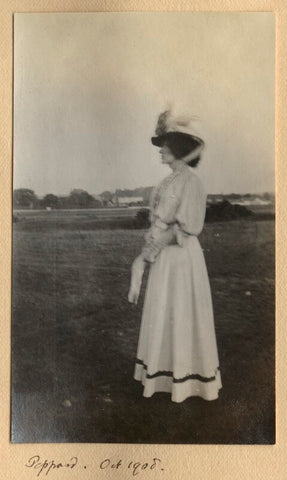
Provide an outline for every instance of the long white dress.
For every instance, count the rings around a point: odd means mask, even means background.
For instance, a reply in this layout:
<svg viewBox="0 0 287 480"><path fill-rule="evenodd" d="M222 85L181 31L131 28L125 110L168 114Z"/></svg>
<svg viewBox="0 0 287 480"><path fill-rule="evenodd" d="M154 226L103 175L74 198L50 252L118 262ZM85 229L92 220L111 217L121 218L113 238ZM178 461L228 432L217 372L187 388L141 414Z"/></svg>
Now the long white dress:
<svg viewBox="0 0 287 480"><path fill-rule="evenodd" d="M165 178L154 190L151 197L150 210L151 227L146 235L146 242L142 251L145 257L150 263L150 268L143 308L134 374L134 378L144 385L143 396L150 397L156 392L171 392L171 401L180 402L191 396L199 396L207 400L217 399L221 383L210 286L203 252L197 237L203 228L206 205L206 196L201 181L187 164L181 164L179 168Z"/></svg>

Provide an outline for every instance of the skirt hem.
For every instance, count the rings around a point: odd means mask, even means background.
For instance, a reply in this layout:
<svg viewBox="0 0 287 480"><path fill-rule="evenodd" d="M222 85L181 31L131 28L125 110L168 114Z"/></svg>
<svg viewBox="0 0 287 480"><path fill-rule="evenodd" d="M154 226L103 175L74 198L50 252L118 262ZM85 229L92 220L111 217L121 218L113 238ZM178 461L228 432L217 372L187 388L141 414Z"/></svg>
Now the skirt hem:
<svg viewBox="0 0 287 480"><path fill-rule="evenodd" d="M144 397L149 398L156 393L171 393L171 402L180 403L192 396L200 397L207 401L217 400L219 396L219 391L222 387L220 371L217 370L214 381L204 383L196 379L189 379L182 383L174 383L171 377L160 376L150 379L146 377L146 371L140 366L136 364L134 378L137 381L141 382L144 388L143 395Z"/></svg>

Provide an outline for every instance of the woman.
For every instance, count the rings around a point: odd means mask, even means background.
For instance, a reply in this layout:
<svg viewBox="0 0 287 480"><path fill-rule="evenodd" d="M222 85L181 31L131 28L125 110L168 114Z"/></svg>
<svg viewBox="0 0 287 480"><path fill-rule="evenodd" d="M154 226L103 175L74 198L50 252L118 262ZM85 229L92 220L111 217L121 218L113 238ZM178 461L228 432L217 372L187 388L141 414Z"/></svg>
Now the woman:
<svg viewBox="0 0 287 480"><path fill-rule="evenodd" d="M174 120L169 110L160 115L156 130L156 136L152 138L152 143L161 148L162 162L168 165L173 171L153 190L150 203L150 214L151 226L145 237L145 244L140 255L133 261L131 284L128 298L130 302L137 303L145 265L150 265L141 323L134 377L144 385L143 395L148 398L156 392L171 392L171 401L180 402L191 396L199 396L207 400L217 399L221 384L210 288L204 257L197 237L203 228L206 208L206 196L200 180L193 171L199 160L205 142L190 133L188 121Z"/></svg>

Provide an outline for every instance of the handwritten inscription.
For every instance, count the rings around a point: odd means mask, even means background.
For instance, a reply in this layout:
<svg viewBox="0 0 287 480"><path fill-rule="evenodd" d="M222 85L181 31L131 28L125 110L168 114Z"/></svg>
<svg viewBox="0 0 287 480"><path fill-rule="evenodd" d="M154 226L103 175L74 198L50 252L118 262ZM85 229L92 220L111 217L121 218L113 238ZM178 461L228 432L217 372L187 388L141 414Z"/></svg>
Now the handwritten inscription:
<svg viewBox="0 0 287 480"><path fill-rule="evenodd" d="M58 463L53 460L48 461L50 460L45 459L44 461L41 461L40 456L36 455L31 457L25 465L25 466L34 470L37 471L37 476L39 477L43 472L46 476L47 475L49 474L51 470L60 469L71 469L75 468L78 463L78 459L77 457L73 457L68 461L70 462L64 463L60 462Z"/></svg>
<svg viewBox="0 0 287 480"><path fill-rule="evenodd" d="M125 461L121 459L114 460L107 458L98 463L96 469L103 471L116 471L124 469L128 471L132 477L142 474L146 471L164 471L161 459L155 457L147 461ZM71 457L68 462L56 462L54 459L50 460L46 459L42 460L39 455L31 456L24 466L34 471L37 477L41 475L46 476L52 471L58 470L72 470L76 468L87 470L87 465L80 465L77 457ZM90 465L89 468L95 470L95 466Z"/></svg>
<svg viewBox="0 0 287 480"><path fill-rule="evenodd" d="M161 465L161 460L158 458L153 458L151 462L137 462L133 461L127 462L126 467L131 472L133 476L135 476L144 471L149 470L160 469L158 470L165 471ZM111 459L107 458L100 463L100 470L106 470L110 469L113 470L117 470L125 466L120 458L117 462L112 462Z"/></svg>

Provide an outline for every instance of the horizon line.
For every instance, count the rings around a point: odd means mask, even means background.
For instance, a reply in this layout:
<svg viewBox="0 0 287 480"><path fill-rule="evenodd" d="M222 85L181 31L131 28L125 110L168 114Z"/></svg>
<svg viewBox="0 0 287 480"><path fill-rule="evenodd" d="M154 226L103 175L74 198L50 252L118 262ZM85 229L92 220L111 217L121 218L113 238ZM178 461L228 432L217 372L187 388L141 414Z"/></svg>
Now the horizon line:
<svg viewBox="0 0 287 480"><path fill-rule="evenodd" d="M70 190L69 193L60 193L56 194L51 191L43 194L38 194L33 188L25 187L21 187L13 188L13 194L17 190L32 190L37 197L42 198L50 194L54 195L58 197L64 197L70 195L71 191L76 190L81 190L86 192L90 195L94 197L103 195L103 193L108 192L115 195L117 190L121 190L121 191L125 190L130 191L141 189L154 188L153 184L152 186L144 186L146 187L141 186L133 188L117 188L114 190L105 190L100 193L91 193L87 190L83 188L75 187ZM239 195L245 195L249 194L254 195L261 195L266 193L275 195L275 189L273 190L247 191L243 192L229 191L231 192L217 192L213 193L211 192L207 192L207 195L230 195L234 194Z"/></svg>

